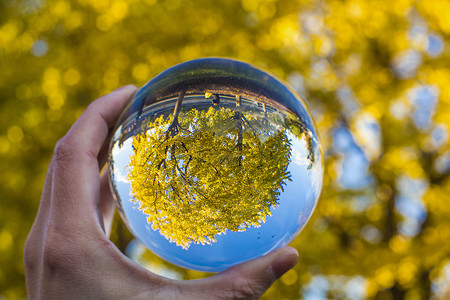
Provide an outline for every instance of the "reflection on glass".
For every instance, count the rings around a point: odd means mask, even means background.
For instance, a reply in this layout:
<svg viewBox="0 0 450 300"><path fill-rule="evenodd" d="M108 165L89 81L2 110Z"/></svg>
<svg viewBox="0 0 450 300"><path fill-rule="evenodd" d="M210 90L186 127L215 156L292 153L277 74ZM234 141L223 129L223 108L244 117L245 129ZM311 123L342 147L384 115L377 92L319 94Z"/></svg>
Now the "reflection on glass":
<svg viewBox="0 0 450 300"><path fill-rule="evenodd" d="M167 260L185 267L207 271L219 271L232 265L264 254L291 241L304 226L312 213L319 195L322 181L322 159L315 128L303 102L281 83L269 75L244 63L222 59L203 59L182 64L166 71L145 85L125 110L120 119L113 138L110 159L111 182L123 218L132 232L146 247Z"/></svg>
<svg viewBox="0 0 450 300"><path fill-rule="evenodd" d="M166 238L187 249L191 242L204 244L216 241L215 236L229 231L243 231L252 226L259 227L271 213L269 208L276 206L279 194L286 180L290 179L287 167L290 160L290 142L283 128L272 123L263 114L250 108L239 106L232 110L224 105L231 100L221 100L225 104L201 108L202 96L192 96L182 109L183 94L179 95L173 114L146 119L147 132L136 135L132 143L133 151L130 157L130 171L127 177L131 185L131 192L135 200L140 204L139 209L145 213L154 230L159 230ZM218 100L223 97L215 94Z"/></svg>

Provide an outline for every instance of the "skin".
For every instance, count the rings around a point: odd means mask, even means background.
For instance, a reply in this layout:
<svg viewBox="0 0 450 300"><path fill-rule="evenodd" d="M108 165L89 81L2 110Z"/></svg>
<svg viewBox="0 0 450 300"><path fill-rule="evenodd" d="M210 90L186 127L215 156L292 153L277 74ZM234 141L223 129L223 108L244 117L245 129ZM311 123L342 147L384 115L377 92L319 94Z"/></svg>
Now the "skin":
<svg viewBox="0 0 450 300"><path fill-rule="evenodd" d="M137 90L135 86L125 86L94 101L76 122L69 131L57 144L48 169L38 213L25 245L24 258L28 296L32 299L222 299L257 299L266 291L275 280L295 265L298 259L298 251L289 247L283 247L264 256L238 265L208 278L189 281L178 281L162 277L145 270L121 253L109 239L109 235L115 206L108 184L108 174L99 175L107 159L108 141L112 128L124 105Z"/></svg>

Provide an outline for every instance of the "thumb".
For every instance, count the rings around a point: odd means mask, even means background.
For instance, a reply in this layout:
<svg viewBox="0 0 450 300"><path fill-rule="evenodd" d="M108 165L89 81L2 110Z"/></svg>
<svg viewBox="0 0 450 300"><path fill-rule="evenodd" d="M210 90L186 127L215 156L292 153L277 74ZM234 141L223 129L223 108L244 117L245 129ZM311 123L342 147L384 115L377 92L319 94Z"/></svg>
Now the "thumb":
<svg viewBox="0 0 450 300"><path fill-rule="evenodd" d="M210 284L202 283L204 292L208 290L213 294L220 295L220 299L257 299L272 285L274 281L280 277L297 263L298 259L298 253L296 249L289 247L282 247L262 257L245 262L232 267L212 277L205 279Z"/></svg>

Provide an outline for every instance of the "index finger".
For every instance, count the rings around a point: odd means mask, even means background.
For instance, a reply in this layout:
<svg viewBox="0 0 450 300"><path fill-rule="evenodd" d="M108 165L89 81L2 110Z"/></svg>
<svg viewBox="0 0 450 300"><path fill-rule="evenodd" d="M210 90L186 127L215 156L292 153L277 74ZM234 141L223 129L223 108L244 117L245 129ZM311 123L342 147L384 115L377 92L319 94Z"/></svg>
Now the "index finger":
<svg viewBox="0 0 450 300"><path fill-rule="evenodd" d="M125 86L91 103L65 136L57 144L52 162L53 173L51 198L51 206L56 212L55 216L57 223L67 222L73 226L86 225L91 226L93 220L98 226L100 213L100 173L98 159L99 152L106 141L109 133L125 104L138 89L133 86Z"/></svg>
<svg viewBox="0 0 450 300"><path fill-rule="evenodd" d="M114 126L114 124L122 110L125 104L138 89L132 85L128 85L120 88L107 95L100 98L91 103L86 110L75 123L64 138L65 141L71 144L73 143L76 150L85 152L87 154L91 154L92 158L97 158L98 154L108 135L110 128Z"/></svg>

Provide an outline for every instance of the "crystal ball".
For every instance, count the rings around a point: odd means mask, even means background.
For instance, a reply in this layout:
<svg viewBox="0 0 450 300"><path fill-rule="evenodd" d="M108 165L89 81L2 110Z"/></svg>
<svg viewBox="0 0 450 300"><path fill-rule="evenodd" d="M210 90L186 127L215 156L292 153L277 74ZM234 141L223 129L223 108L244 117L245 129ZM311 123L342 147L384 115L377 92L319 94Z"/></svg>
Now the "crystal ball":
<svg viewBox="0 0 450 300"><path fill-rule="evenodd" d="M133 235L152 252L169 262L182 267L207 272L218 272L231 266L263 255L292 241L304 227L313 212L320 194L323 178L323 158L316 128L306 104L292 89L269 73L245 62L219 58L205 58L190 61L171 67L151 80L134 95L118 119L110 146L109 167L110 181L121 216Z"/></svg>

